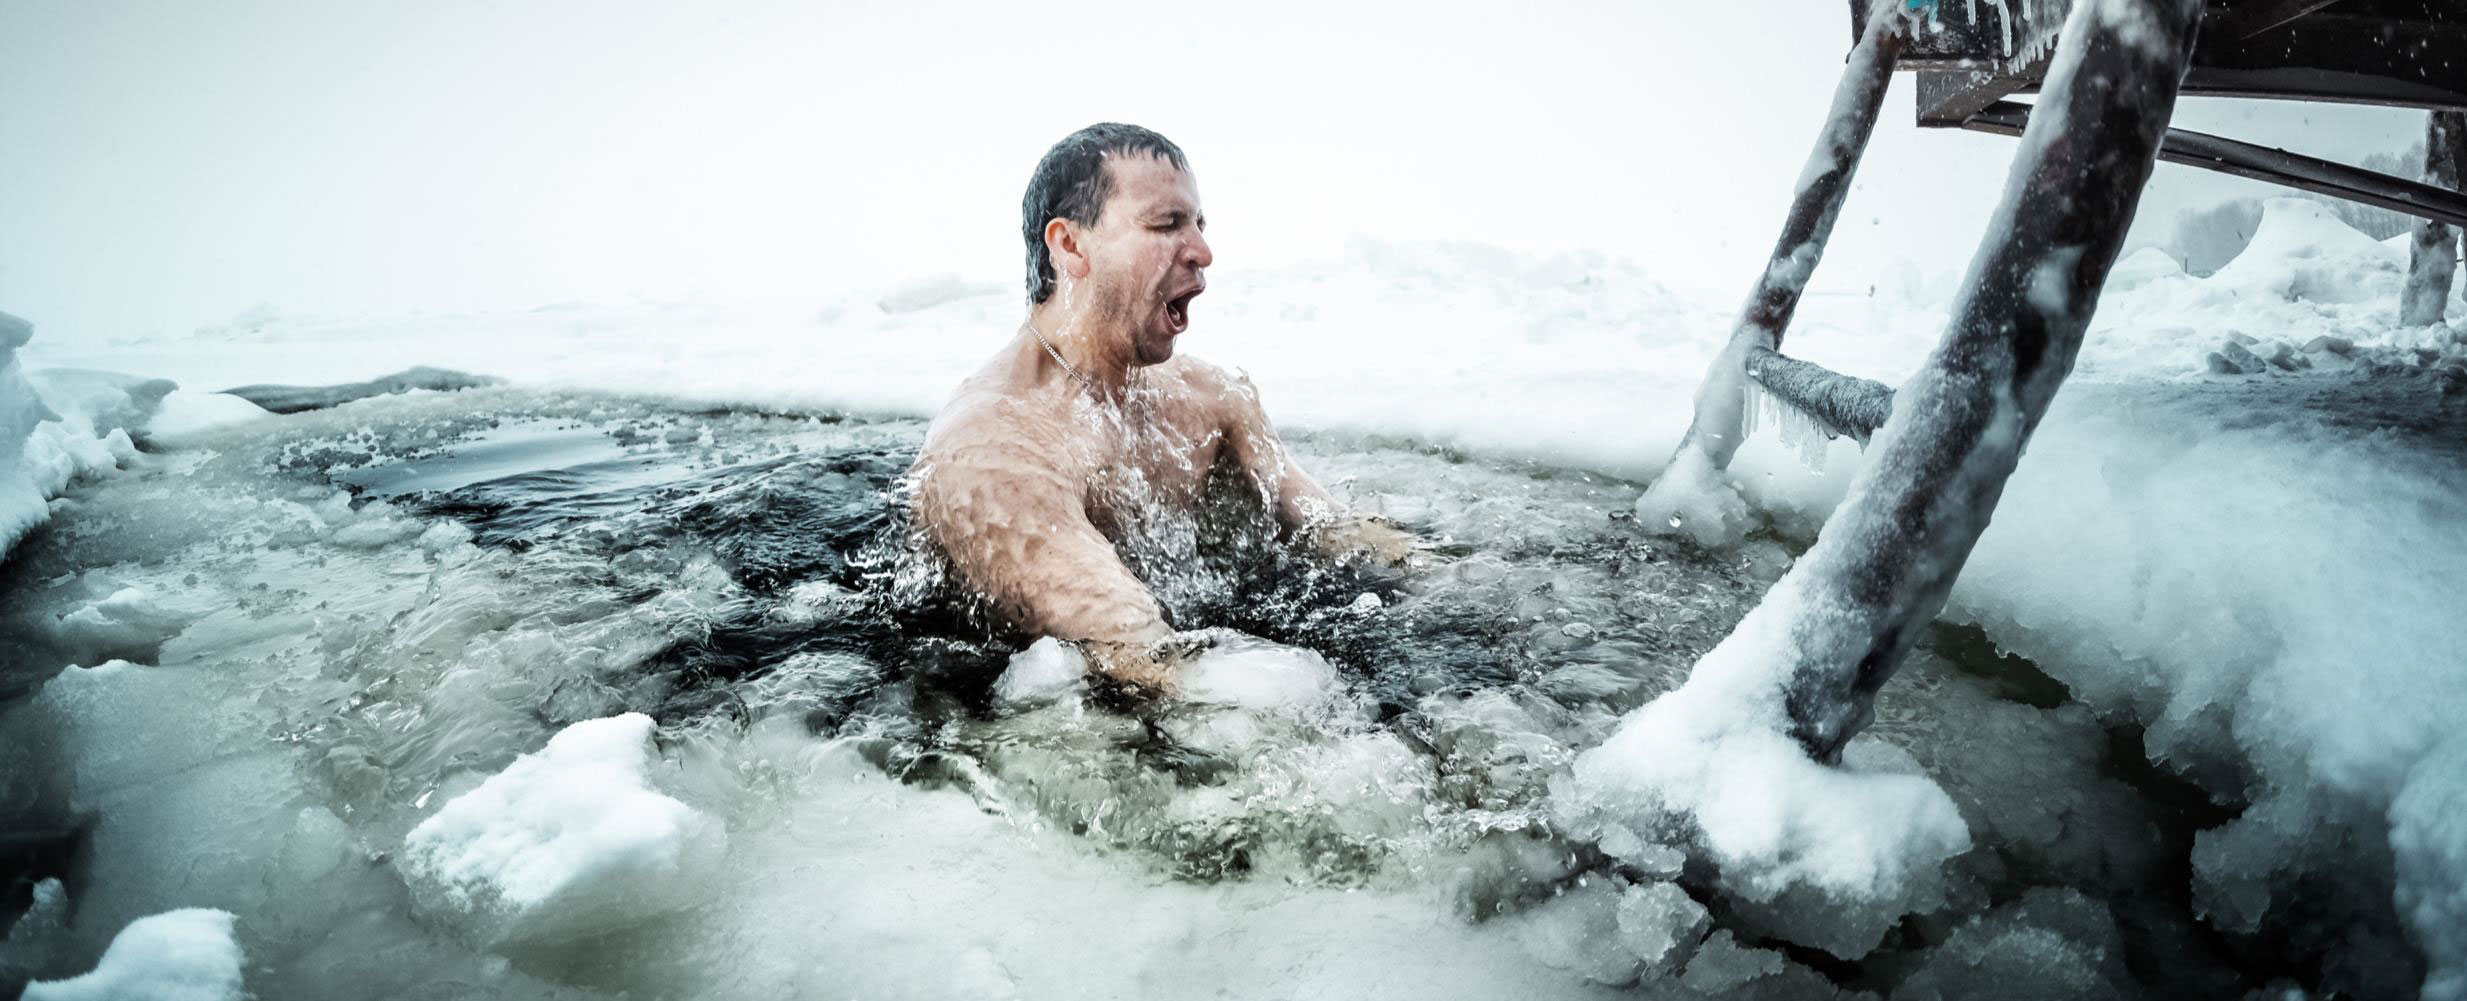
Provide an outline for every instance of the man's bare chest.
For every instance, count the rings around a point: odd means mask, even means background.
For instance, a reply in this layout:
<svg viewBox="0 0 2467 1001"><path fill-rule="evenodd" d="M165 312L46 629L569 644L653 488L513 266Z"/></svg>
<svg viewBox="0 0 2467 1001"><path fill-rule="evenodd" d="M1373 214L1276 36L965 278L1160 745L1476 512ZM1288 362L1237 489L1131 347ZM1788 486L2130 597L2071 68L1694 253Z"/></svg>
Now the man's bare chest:
<svg viewBox="0 0 2467 1001"><path fill-rule="evenodd" d="M1226 437L1220 424L1201 415L1177 414L1137 415L1106 429L1085 462L1086 499L1090 512L1118 516L1157 505L1186 509L1198 503L1220 463L1229 457Z"/></svg>

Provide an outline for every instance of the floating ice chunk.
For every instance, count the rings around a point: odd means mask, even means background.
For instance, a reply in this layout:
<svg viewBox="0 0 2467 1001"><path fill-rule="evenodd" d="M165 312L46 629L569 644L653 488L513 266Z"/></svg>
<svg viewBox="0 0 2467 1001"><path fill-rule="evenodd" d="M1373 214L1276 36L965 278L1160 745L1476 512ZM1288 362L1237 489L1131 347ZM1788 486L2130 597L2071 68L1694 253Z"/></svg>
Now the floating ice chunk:
<svg viewBox="0 0 2467 1001"><path fill-rule="evenodd" d="M1738 945L1732 932L1724 929L1713 932L1688 962L1681 984L1689 990L1707 994L1725 993L1759 978L1782 972L1785 964L1784 957L1772 950L1750 948Z"/></svg>
<svg viewBox="0 0 2467 1001"><path fill-rule="evenodd" d="M93 971L72 979L30 983L23 994L24 1001L240 1001L243 994L242 951L233 936L234 915L212 909L183 909L150 916L130 923L115 936Z"/></svg>
<svg viewBox="0 0 2467 1001"><path fill-rule="evenodd" d="M1705 935L1710 922L1709 912L1674 883L1658 882L1629 887L1618 900L1616 922L1625 948L1639 957L1648 976L1664 976L1676 971L1688 960Z"/></svg>
<svg viewBox="0 0 2467 1001"><path fill-rule="evenodd" d="M1749 526L1749 506L1737 487L1697 448L1681 448L1674 460L1635 503L1634 510L1639 524L1654 534L1683 535L1706 547L1720 547L1738 543Z"/></svg>
<svg viewBox="0 0 2467 1001"><path fill-rule="evenodd" d="M649 787L651 718L637 712L574 724L478 787L451 801L408 834L399 865L423 910L450 915L481 941L555 940L618 927L691 903L693 892L716 868L725 850L725 833L716 821Z"/></svg>
<svg viewBox="0 0 2467 1001"><path fill-rule="evenodd" d="M337 529L328 539L332 544L350 548L375 549L421 535L423 531L417 522L406 518L378 516L366 518Z"/></svg>
<svg viewBox="0 0 2467 1001"><path fill-rule="evenodd" d="M185 630L192 617L163 605L137 587L124 587L104 598L61 617L53 628L54 640L82 664L92 664L106 659L121 658L152 660L163 643Z"/></svg>
<svg viewBox="0 0 2467 1001"><path fill-rule="evenodd" d="M1188 701L1261 709L1305 705L1322 702L1340 689L1336 673L1323 657L1311 650L1289 647L1254 638L1235 636L1220 641L1181 668L1178 677L1178 693Z"/></svg>
<svg viewBox="0 0 2467 1001"><path fill-rule="evenodd" d="M441 553L455 549L472 541L475 535L471 529L461 523L452 521L439 521L420 533L417 544L426 552Z"/></svg>
<svg viewBox="0 0 2467 1001"><path fill-rule="evenodd" d="M1044 637L1010 658L1008 665L994 685L997 698L1008 705L1032 705L1054 701L1083 687L1087 667L1082 654L1051 637Z"/></svg>
<svg viewBox="0 0 2467 1001"><path fill-rule="evenodd" d="M2096 1001L2129 995L2119 932L2103 906L2069 889L2035 888L2020 899L1955 930L1943 945L1929 953L1923 965L1893 993L1896 1000L1929 1001L1990 997L2020 1001Z"/></svg>
<svg viewBox="0 0 2467 1001"><path fill-rule="evenodd" d="M814 579L792 586L770 614L781 621L798 624L814 624L835 621L855 612L866 601L863 597L828 580Z"/></svg>
<svg viewBox="0 0 2467 1001"><path fill-rule="evenodd" d="M1597 983L1619 986L1636 981L1639 959L1623 942L1619 919L1621 895L1607 880L1596 877L1509 919L1518 943L1527 953L1548 966L1573 972Z"/></svg>

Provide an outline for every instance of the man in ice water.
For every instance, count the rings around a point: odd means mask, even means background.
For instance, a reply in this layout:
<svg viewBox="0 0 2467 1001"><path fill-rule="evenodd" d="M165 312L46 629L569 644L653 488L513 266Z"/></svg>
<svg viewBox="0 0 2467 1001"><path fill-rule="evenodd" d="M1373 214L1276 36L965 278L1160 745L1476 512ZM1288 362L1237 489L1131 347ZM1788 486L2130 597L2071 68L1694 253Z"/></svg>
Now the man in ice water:
<svg viewBox="0 0 2467 1001"><path fill-rule="evenodd" d="M956 391L929 428L916 471L915 515L930 538L996 613L1025 630L1078 643L1094 667L1124 682L1169 689L1179 649L1152 593L1117 553L1116 544L1143 531L1142 520L1189 515L1219 470L1253 490L1283 530L1328 551L1402 563L1411 552L1411 537L1379 523L1347 516L1282 448L1247 378L1175 351L1212 259L1196 184L1181 150L1159 134L1136 126L1106 123L1074 132L1045 153L1022 201L1029 311L1012 338Z"/></svg>

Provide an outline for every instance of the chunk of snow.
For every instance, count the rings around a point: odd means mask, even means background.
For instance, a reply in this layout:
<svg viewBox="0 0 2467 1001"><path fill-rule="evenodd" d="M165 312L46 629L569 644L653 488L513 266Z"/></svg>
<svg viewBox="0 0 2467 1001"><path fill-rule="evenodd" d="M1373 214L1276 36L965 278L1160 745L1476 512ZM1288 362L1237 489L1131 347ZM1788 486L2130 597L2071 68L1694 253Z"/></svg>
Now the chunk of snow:
<svg viewBox="0 0 2467 1001"><path fill-rule="evenodd" d="M115 936L93 971L73 979L31 982L23 994L24 1001L238 1001L245 996L242 969L243 954L233 935L234 916L226 911L206 909L183 909L150 916L130 923Z"/></svg>
<svg viewBox="0 0 2467 1001"><path fill-rule="evenodd" d="M1077 650L1065 646L1051 637L1044 637L1011 657L1006 668L996 681L995 692L1001 702L1013 705L1039 704L1055 700L1082 688L1087 668L1084 659Z"/></svg>
<svg viewBox="0 0 2467 1001"><path fill-rule="evenodd" d="M649 787L652 720L641 713L575 723L479 786L451 801L407 835L399 865L421 906L457 921L481 941L554 940L615 928L688 904L724 855L725 833L711 818Z"/></svg>
<svg viewBox="0 0 2467 1001"><path fill-rule="evenodd" d="M1970 848L1969 833L1948 795L1902 754L1868 737L1853 740L1840 767L1817 764L1787 734L1778 670L1790 662L1784 610L1793 599L1786 581L1699 662L1686 683L1629 715L1607 741L1579 757L1569 777L1553 789L1553 806L1571 831L1592 834L1614 855L1641 833L1677 831L1698 841L1719 870L1720 887L1773 933L1850 959L1866 954L1904 914L1934 910L1942 904L1942 863Z"/></svg>

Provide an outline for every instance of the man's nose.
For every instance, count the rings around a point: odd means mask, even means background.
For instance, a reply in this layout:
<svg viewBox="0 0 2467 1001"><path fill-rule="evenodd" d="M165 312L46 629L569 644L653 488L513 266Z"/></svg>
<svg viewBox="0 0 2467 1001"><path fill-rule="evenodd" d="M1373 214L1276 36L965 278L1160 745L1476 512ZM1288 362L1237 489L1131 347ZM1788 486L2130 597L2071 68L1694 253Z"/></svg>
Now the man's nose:
<svg viewBox="0 0 2467 1001"><path fill-rule="evenodd" d="M1212 264L1213 255L1204 233L1194 230L1185 247L1185 256L1193 268L1206 268Z"/></svg>

